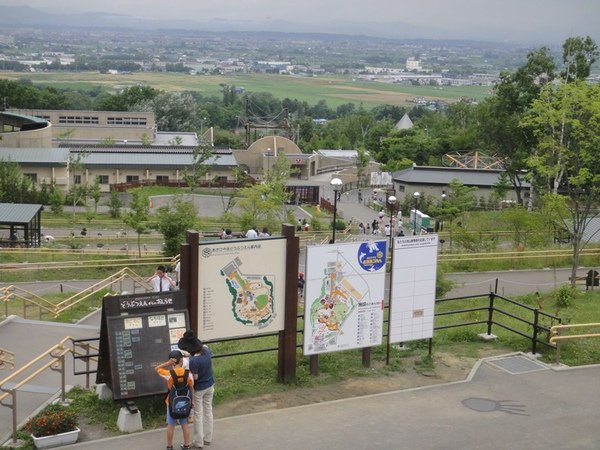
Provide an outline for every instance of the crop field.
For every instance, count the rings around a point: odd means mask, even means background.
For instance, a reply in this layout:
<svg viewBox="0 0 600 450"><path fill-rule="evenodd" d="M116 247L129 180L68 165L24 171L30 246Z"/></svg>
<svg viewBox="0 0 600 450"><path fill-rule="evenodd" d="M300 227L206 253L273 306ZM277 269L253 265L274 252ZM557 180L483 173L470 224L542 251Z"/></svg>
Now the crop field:
<svg viewBox="0 0 600 450"><path fill-rule="evenodd" d="M410 86L379 82L361 81L348 77L334 76L305 77L286 75L256 74L245 74L226 76L212 76L171 73L138 73L113 75L94 72L83 72L79 73L65 72L30 73L0 72L0 78L17 80L23 78L29 79L35 84L82 90L86 90L99 85L105 90L112 93L126 87L144 85L167 91L194 91L207 95L220 95L221 84L243 87L249 92L268 92L281 99L288 97L315 104L320 100L326 100L329 107L335 107L348 102L361 103L368 108L381 104L406 105L415 97L422 96L428 99L439 99L451 102L464 97L480 100L491 94L491 88L482 86L447 87L435 86Z"/></svg>

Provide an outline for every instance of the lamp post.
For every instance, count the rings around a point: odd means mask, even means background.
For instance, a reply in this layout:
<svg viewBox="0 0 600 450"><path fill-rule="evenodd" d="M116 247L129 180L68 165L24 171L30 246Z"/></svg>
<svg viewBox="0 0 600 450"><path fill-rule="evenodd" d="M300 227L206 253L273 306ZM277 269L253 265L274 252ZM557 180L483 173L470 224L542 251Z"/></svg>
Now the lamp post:
<svg viewBox="0 0 600 450"><path fill-rule="evenodd" d="M441 197L442 203L442 209L445 205L445 201L447 197L447 195L445 191L442 191ZM443 219L441 219L440 222L439 231L442 232L443 230Z"/></svg>
<svg viewBox="0 0 600 450"><path fill-rule="evenodd" d="M393 219L394 215L394 210L397 199L394 195L388 197L387 201L390 209L390 237L389 248L391 249L392 247L394 235Z"/></svg>
<svg viewBox="0 0 600 450"><path fill-rule="evenodd" d="M413 224L413 235L415 235L417 234L416 230L417 224L417 219L418 205L420 194L419 192L415 192L413 195L413 196L415 199L415 206Z"/></svg>
<svg viewBox="0 0 600 450"><path fill-rule="evenodd" d="M333 221L333 225L332 242L330 243L335 243L336 230L337 210L337 203L338 197L341 187L343 183L341 179L337 178L333 178L330 182L334 192L334 200Z"/></svg>

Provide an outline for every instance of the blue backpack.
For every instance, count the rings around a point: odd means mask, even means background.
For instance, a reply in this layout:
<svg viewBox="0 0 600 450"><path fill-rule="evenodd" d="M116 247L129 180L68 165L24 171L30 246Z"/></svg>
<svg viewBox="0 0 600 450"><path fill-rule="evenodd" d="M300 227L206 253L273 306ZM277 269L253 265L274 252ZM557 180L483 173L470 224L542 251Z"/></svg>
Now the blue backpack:
<svg viewBox="0 0 600 450"><path fill-rule="evenodd" d="M183 419L189 417L192 408L193 400L192 393L187 383L190 370L186 369L182 377L178 377L174 370L170 368L170 373L173 380L173 385L170 389L168 395L169 413L173 419Z"/></svg>

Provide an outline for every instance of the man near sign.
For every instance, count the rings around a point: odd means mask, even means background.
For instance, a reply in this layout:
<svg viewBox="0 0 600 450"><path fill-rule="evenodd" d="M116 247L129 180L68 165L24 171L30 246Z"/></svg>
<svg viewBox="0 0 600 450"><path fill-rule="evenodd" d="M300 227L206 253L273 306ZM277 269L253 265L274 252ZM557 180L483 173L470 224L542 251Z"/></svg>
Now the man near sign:
<svg viewBox="0 0 600 450"><path fill-rule="evenodd" d="M164 265L159 265L155 273L148 281L152 286L154 292L158 292L169 291L175 286L175 282L166 274L166 269Z"/></svg>

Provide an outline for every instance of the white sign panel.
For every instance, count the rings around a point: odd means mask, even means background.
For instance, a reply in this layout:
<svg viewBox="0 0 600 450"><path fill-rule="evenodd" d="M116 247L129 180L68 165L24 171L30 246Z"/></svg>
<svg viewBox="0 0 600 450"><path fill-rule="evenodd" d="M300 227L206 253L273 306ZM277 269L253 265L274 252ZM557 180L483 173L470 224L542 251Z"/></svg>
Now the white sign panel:
<svg viewBox="0 0 600 450"><path fill-rule="evenodd" d="M221 242L200 244L199 257L198 333L201 340L206 340L237 336L245 336L279 331L284 328L286 247L286 239L237 240L225 240Z"/></svg>
<svg viewBox="0 0 600 450"><path fill-rule="evenodd" d="M399 237L394 239L392 281L390 321L390 342L394 343L429 338L433 336L438 244L438 235L426 235L422 236Z"/></svg>
<svg viewBox="0 0 600 450"><path fill-rule="evenodd" d="M386 240L368 242L355 242L307 247L306 262L306 270L304 332L304 354L308 355L321 353L380 345L382 341L386 251Z"/></svg>

